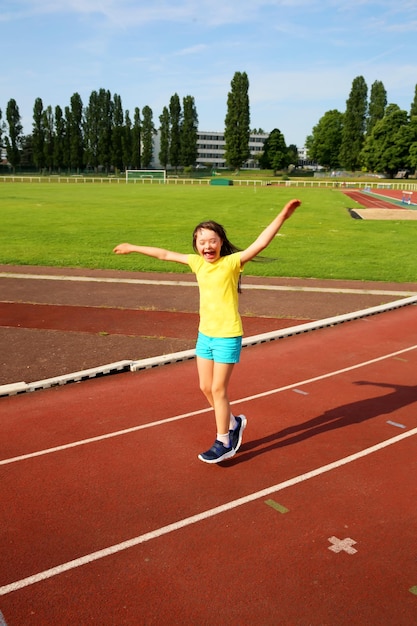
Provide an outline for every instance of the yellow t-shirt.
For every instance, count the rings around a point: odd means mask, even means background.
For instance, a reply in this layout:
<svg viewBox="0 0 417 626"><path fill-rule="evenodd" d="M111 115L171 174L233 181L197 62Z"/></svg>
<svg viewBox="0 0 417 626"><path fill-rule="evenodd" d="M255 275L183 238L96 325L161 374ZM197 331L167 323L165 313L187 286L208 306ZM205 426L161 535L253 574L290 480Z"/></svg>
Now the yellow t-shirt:
<svg viewBox="0 0 417 626"><path fill-rule="evenodd" d="M214 263L206 262L202 256L194 254L188 255L188 263L192 271L196 274L200 295L200 317L199 332L211 337L235 337L243 335L242 321L238 309L238 282L241 269L240 252L221 257Z"/></svg>

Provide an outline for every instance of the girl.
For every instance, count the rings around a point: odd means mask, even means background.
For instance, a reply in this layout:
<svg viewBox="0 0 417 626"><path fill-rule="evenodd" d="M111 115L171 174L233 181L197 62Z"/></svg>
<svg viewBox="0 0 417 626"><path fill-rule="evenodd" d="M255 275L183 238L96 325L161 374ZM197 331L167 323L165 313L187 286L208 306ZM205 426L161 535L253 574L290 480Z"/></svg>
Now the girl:
<svg viewBox="0 0 417 626"><path fill-rule="evenodd" d="M245 264L266 248L278 232L285 220L289 218L300 204L300 200L292 199L249 247L240 251L228 240L224 228L218 223L211 221L203 222L196 227L193 234L193 249L198 254L185 254L154 247L138 246L127 243L120 244L113 250L117 254L139 253L163 260L189 265L192 271L196 274L200 295L200 321L196 349L196 354L200 388L214 410L217 433L215 442L209 450L198 455L199 460L208 463L217 463L232 457L240 447L247 421L245 415L235 416L231 413L228 395L228 385L235 363L239 362L242 343L243 330L238 308L238 294L239 278Z"/></svg>

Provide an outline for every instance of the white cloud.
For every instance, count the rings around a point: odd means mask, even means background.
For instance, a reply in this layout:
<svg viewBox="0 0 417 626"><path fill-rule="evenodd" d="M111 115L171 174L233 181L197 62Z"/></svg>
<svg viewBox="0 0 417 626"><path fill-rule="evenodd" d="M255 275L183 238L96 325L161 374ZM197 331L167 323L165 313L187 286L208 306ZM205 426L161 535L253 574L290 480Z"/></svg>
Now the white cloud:
<svg viewBox="0 0 417 626"><path fill-rule="evenodd" d="M0 9L3 48L15 51L3 66L0 82L2 97L0 108L4 111L8 98L15 98L30 129L33 104L36 97L42 97L44 104L66 106L72 94L78 91L86 103L92 90L102 87L120 95L125 109L150 105L156 120L173 93L195 96L200 125L210 130L222 130L230 82L236 71L246 71L249 77L252 125L269 130L276 126L283 131L288 142L300 144L326 111L334 108L344 110L353 79L363 74L370 90L373 81L381 79L388 93L388 100L408 109L413 98L417 75L415 59L414 33L417 28L417 4L413 0L286 0L157 0L13 0Z"/></svg>
<svg viewBox="0 0 417 626"><path fill-rule="evenodd" d="M208 49L208 46L205 44L196 44L198 45L190 46L190 47L179 50L174 54L177 56L193 56L198 55Z"/></svg>

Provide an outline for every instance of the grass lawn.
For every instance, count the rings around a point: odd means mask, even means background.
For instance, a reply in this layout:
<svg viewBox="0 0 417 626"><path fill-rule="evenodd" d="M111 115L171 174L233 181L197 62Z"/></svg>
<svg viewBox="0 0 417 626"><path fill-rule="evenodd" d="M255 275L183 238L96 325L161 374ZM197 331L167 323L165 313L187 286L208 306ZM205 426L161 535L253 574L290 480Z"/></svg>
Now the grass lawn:
<svg viewBox="0 0 417 626"><path fill-rule="evenodd" d="M263 255L277 259L267 263L250 263L245 270L246 275L260 275L407 282L416 282L416 259L417 221L368 221L352 219L347 209L356 205L337 189L328 189L231 186L225 187L167 185L31 183L0 183L0 264L61 266L144 271L185 272L188 268L138 255L119 256L112 253L113 246L124 241L167 248L182 252L192 252L191 237L194 226L202 220L213 219L224 225L231 241L242 249L255 238L288 200L295 196L303 202Z"/></svg>

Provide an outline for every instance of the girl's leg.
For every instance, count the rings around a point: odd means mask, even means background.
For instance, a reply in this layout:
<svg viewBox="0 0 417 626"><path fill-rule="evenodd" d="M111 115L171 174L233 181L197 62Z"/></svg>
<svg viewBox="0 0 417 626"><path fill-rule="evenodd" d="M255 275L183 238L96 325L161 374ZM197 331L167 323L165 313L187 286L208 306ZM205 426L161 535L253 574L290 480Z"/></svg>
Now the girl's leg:
<svg viewBox="0 0 417 626"><path fill-rule="evenodd" d="M211 407L213 407L213 399L211 390L212 388L213 375L213 371L214 361L197 356L196 360L197 362L197 368L199 379L199 383L200 389L206 397Z"/></svg>
<svg viewBox="0 0 417 626"><path fill-rule="evenodd" d="M197 365L199 377L200 388L215 411L216 426L218 434L225 434L229 432L230 412L230 406L227 389L230 378L234 368L234 364L219 363L214 361L197 357Z"/></svg>
<svg viewBox="0 0 417 626"><path fill-rule="evenodd" d="M228 386L234 367L234 363L228 364L214 362L212 390L213 404L215 414L217 430L218 434L224 434L229 432L230 414L231 414L229 398L228 397Z"/></svg>

